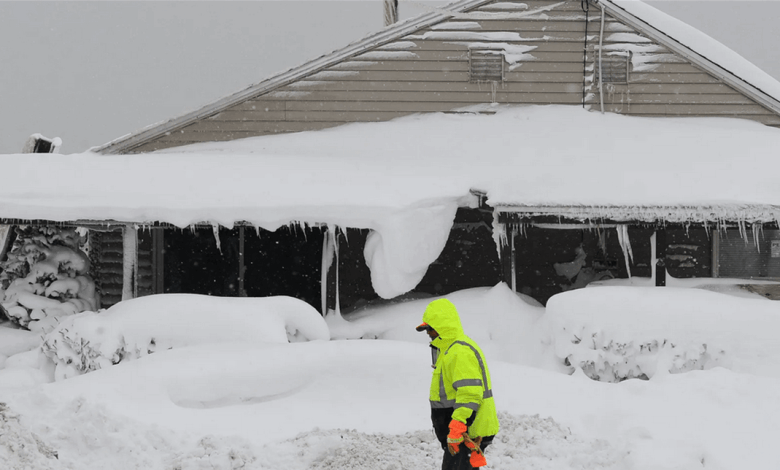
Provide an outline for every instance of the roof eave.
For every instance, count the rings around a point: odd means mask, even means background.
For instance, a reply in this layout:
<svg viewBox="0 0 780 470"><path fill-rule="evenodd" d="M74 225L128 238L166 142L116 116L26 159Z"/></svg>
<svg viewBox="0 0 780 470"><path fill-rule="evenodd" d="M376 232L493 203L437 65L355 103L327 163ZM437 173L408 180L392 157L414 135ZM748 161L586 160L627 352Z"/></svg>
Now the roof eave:
<svg viewBox="0 0 780 470"><path fill-rule="evenodd" d="M591 223L606 221L613 223L641 223L720 224L724 223L751 224L777 224L780 228L780 206L765 204L737 204L667 205L539 205L506 204L492 204L496 213L508 215L512 218L530 220L538 218L555 218L568 221L573 220Z"/></svg>

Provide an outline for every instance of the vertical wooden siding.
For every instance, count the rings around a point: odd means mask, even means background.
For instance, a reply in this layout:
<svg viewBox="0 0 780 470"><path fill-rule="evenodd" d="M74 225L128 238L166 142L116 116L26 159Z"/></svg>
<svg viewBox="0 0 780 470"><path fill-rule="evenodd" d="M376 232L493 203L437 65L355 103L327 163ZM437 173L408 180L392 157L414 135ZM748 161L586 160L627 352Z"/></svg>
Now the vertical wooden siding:
<svg viewBox="0 0 780 470"><path fill-rule="evenodd" d="M322 129L352 122L383 121L415 113L455 111L472 105L488 103L585 105L594 110L602 109L598 86L593 81L600 32L601 10L592 5L587 16L577 1L508 1L484 6L365 53L195 123L136 149L141 152L199 142L232 140L252 136ZM643 37L637 31L607 16L602 39L602 54L632 51L629 84L607 84L603 89L605 111L624 114L647 116L713 116L745 118L780 127L780 117L749 99L665 48ZM505 83L469 83L469 47L497 48L506 51L508 62ZM586 16L588 37L585 42Z"/></svg>

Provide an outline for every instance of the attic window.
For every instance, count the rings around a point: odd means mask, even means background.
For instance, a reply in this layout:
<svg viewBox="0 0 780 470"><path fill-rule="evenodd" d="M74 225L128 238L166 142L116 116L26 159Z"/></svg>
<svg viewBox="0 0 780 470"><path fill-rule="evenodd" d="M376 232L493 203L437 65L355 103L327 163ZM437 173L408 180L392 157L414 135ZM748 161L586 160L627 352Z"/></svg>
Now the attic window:
<svg viewBox="0 0 780 470"><path fill-rule="evenodd" d="M470 66L470 82L502 82L504 79L504 56L502 51L487 49L471 49L469 58Z"/></svg>
<svg viewBox="0 0 780 470"><path fill-rule="evenodd" d="M630 77L630 52L613 53L613 52L608 55L602 55L601 60L601 72L603 75L603 79L602 83L627 84ZM597 63L595 74L596 83L599 83L599 68Z"/></svg>

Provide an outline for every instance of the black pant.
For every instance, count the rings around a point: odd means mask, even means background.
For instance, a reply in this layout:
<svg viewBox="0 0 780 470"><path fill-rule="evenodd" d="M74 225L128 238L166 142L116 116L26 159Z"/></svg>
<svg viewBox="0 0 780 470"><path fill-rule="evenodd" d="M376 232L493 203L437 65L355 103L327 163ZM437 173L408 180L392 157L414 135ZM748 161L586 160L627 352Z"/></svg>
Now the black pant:
<svg viewBox="0 0 780 470"><path fill-rule="evenodd" d="M455 456L451 455L447 449L445 449L442 462L442 470L470 470L474 468L471 465L469 460L470 456L470 451L465 445L465 443L461 443L459 447L459 451ZM487 442L483 441L479 447L484 451L489 444L489 439Z"/></svg>
<svg viewBox="0 0 780 470"><path fill-rule="evenodd" d="M465 446L465 442L460 444L459 453L453 456L448 452L447 437L450 428L448 428L454 408L431 409L431 418L435 433L442 446L444 453L442 463L442 470L469 470L473 469L469 461L470 450ZM483 451L489 445L494 436L487 436L483 438L480 446ZM476 414L473 414L466 424L469 426L472 424Z"/></svg>

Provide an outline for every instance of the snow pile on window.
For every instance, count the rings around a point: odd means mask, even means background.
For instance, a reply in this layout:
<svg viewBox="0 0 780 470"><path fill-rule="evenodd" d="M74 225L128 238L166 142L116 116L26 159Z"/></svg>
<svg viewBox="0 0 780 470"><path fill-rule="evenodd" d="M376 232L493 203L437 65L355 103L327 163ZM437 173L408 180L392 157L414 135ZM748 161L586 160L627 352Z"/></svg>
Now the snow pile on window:
<svg viewBox="0 0 780 470"><path fill-rule="evenodd" d="M132 360L160 351L205 343L232 342L260 342L281 343L330 339L328 328L319 313L305 301L283 296L260 298L224 298L187 294L160 294L124 301L100 313L88 312L67 318L45 337L42 347L44 353L56 363L54 378L60 380L104 368L123 361Z"/></svg>
<svg viewBox="0 0 780 470"><path fill-rule="evenodd" d="M756 297L746 299L698 289L604 286L569 292L551 297L544 320L548 324L556 357L572 369L581 369L589 378L607 382L617 382L631 378L651 378L658 374L675 373L724 367L739 373L780 376L780 367L776 362L780 355L780 349L775 332L780 325L776 302ZM763 329L733 328L740 322L749 325L764 325Z"/></svg>

